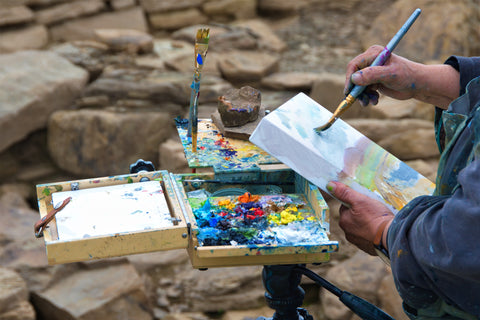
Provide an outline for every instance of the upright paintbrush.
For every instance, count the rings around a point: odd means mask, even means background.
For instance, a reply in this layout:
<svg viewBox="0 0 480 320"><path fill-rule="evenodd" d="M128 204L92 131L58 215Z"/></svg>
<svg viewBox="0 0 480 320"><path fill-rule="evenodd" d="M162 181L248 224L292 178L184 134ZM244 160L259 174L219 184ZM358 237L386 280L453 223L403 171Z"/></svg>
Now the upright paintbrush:
<svg viewBox="0 0 480 320"><path fill-rule="evenodd" d="M207 28L205 29L198 29L197 32L195 42L195 48L194 71L193 81L191 85L191 92L189 112L189 123L187 135L192 138L192 152L197 152L197 143L198 121L198 101L200 89L201 73L205 60L208 49L209 35L209 29Z"/></svg>
<svg viewBox="0 0 480 320"><path fill-rule="evenodd" d="M383 65L390 56L392 52L417 18L421 14L421 9L416 9L413 13L401 28L382 51L376 58L370 66L378 66ZM360 94L365 90L366 86L361 86L355 85L354 87L343 101L339 105L330 119L327 123L314 129L318 134L325 130L329 128L338 118L342 114L352 105Z"/></svg>

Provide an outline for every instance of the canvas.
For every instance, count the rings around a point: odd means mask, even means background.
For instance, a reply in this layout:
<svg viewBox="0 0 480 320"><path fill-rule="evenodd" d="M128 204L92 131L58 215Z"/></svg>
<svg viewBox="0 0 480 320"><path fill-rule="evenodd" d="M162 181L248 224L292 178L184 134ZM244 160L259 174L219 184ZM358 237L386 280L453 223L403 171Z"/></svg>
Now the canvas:
<svg viewBox="0 0 480 320"><path fill-rule="evenodd" d="M314 129L328 121L333 114L305 94L300 93L263 118L251 136L250 141L274 157L288 166L324 191L328 193L326 186L329 181L339 181L348 185L353 189L385 203L392 211L397 212L408 202L414 198L421 195L432 194L435 187L433 183L339 118L330 128L318 134Z"/></svg>
<svg viewBox="0 0 480 320"><path fill-rule="evenodd" d="M162 228L173 226L172 217L169 210L162 187L158 181L149 181L117 185L73 191L56 192L51 195L54 205L71 196L71 202L61 211L56 216L56 221L59 239L63 241L123 233Z"/></svg>

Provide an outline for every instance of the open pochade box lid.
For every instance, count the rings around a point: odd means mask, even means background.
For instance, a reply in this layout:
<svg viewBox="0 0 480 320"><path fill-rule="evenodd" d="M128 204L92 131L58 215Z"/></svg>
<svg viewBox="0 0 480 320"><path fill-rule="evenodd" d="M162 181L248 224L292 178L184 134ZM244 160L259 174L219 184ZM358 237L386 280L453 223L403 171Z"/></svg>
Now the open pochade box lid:
<svg viewBox="0 0 480 320"><path fill-rule="evenodd" d="M213 168L213 172L198 174L171 174L172 180L179 191L179 202L183 204L191 224L188 250L193 267L200 268L226 266L309 263L325 262L329 260L329 254L338 250L338 242L329 240L329 209L318 188L270 155L247 140L240 140L223 136L211 120L200 119L198 125L197 152L192 152L191 138L187 137L188 122L177 121L177 127L189 166L193 168ZM222 222L226 222L228 231L218 227ZM245 206L253 204L258 209L250 208L245 212ZM295 220L288 230L288 217Z"/></svg>

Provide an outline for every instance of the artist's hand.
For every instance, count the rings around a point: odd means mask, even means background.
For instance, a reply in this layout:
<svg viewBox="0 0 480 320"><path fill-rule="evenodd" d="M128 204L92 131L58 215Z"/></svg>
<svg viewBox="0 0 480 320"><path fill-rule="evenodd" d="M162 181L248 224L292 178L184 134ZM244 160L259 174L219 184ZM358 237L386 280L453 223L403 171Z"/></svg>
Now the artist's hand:
<svg viewBox="0 0 480 320"><path fill-rule="evenodd" d="M412 98L416 89L415 78L416 66L421 65L396 55L392 53L383 66L369 67L378 54L383 50L383 47L376 45L371 47L363 53L351 60L347 66L345 88L345 95L353 88L353 84L358 85L367 86L364 92L358 98L359 102L364 106L371 104L376 105L378 102L379 93L401 100Z"/></svg>
<svg viewBox="0 0 480 320"><path fill-rule="evenodd" d="M387 248L386 239L386 235L389 227L394 216L390 209L381 202L373 199L354 190L342 183L338 182L329 182L327 188L335 198L350 206L342 205L339 210L340 216L339 225L345 233L346 239L362 250L372 255L377 255L374 249L373 244L374 239L383 221L387 220L388 222L383 232L383 239L382 244Z"/></svg>

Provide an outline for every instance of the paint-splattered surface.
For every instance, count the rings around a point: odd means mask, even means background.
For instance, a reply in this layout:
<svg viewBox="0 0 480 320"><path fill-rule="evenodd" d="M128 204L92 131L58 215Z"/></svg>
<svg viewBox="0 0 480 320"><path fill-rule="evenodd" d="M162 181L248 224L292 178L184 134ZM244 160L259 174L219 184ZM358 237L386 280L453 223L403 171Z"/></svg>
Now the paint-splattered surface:
<svg viewBox="0 0 480 320"><path fill-rule="evenodd" d="M279 163L279 161L264 151L248 141L230 138L226 138L220 133L215 125L210 120L202 119L198 121L197 152L192 152L192 142L190 137L187 137L187 132L188 120L183 119L177 122L177 129L183 145L186 158L190 167L194 168L219 166L225 169L246 169L256 164L266 164Z"/></svg>
<svg viewBox="0 0 480 320"><path fill-rule="evenodd" d="M161 228L173 226L172 218L161 186L158 181L143 182L73 191L56 192L51 195L54 206L69 197L73 197L71 201L64 209L57 213L56 218L59 240L64 241L81 239L85 238Z"/></svg>
<svg viewBox="0 0 480 320"><path fill-rule="evenodd" d="M394 211L398 210L411 200L419 195L432 194L435 185L430 181L340 119L335 122L329 129L317 134L314 129L328 121L332 113L304 94L299 94L263 118L249 140L271 154L301 175L328 193L325 185L330 181L340 181L350 186L354 189L373 198L384 202Z"/></svg>
<svg viewBox="0 0 480 320"><path fill-rule="evenodd" d="M313 244L318 245L329 241L325 230L320 224L311 207L302 194L253 195L246 193L240 196L213 197L203 198L188 198L197 222L198 228L197 237L201 246L234 245L257 245L261 244L276 245L304 245Z"/></svg>

